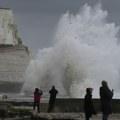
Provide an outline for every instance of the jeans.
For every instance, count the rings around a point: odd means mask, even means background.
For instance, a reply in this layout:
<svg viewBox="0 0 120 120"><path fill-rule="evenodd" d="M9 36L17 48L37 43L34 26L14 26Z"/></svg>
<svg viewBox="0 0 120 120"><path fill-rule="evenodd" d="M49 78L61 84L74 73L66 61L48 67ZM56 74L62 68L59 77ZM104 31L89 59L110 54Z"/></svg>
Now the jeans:
<svg viewBox="0 0 120 120"><path fill-rule="evenodd" d="M34 105L33 107L34 111L37 104L37 109L39 113L40 111L40 105L39 101L34 101Z"/></svg>

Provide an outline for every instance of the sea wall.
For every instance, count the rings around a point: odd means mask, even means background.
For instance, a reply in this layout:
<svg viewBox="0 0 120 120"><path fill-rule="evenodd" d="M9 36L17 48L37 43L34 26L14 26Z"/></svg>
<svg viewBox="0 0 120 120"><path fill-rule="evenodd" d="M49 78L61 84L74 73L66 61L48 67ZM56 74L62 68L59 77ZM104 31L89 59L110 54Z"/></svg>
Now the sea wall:
<svg viewBox="0 0 120 120"><path fill-rule="evenodd" d="M55 114L56 113L60 113L61 112L63 113L68 112L66 113L73 112L84 112L83 106L84 100L85 99L67 98L58 98L57 97L56 102L54 109ZM32 110L33 106L33 101L30 102L26 101L7 101L10 103L14 106L24 106L24 108L29 106L29 108L30 106ZM111 103L112 103L112 112L115 113L120 113L120 99L113 99ZM95 111L98 113L102 112L101 111L100 99L93 99L93 103ZM40 111L43 112L47 112L48 105L48 101L44 102L45 101L41 101L40 106Z"/></svg>
<svg viewBox="0 0 120 120"><path fill-rule="evenodd" d="M66 99L60 98L56 100L55 110L54 108L55 112L84 112L83 106L84 100L85 99L68 99L70 98ZM115 113L120 113L120 106L119 108L120 104L120 99L113 99L112 102L112 111ZM97 112L101 112L101 110L100 99L93 99L93 103L94 107Z"/></svg>

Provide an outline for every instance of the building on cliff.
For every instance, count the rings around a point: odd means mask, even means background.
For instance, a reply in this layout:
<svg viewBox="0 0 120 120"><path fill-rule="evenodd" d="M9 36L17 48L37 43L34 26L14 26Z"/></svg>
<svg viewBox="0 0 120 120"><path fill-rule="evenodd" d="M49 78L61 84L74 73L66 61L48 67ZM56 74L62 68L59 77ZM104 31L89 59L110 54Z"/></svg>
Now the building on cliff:
<svg viewBox="0 0 120 120"><path fill-rule="evenodd" d="M29 50L27 46L23 45L21 38L18 35L17 27L14 20L12 10L8 8L0 8L0 93L18 93L20 92L24 82L25 81L24 78L25 71L27 67L30 60L30 54Z"/></svg>

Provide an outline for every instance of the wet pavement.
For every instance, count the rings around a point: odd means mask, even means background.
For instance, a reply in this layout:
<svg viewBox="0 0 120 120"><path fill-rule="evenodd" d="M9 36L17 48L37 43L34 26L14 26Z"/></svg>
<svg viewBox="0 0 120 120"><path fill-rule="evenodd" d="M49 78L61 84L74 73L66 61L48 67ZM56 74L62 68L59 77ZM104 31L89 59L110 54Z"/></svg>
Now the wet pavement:
<svg viewBox="0 0 120 120"><path fill-rule="evenodd" d="M41 118L43 118L49 120L59 120L57 119L62 120L85 120L85 116L84 113L40 113L35 115L38 116ZM109 120L120 120L120 114L111 114L108 119ZM97 115L93 115L91 119L90 117L90 120L102 120L102 114L95 114Z"/></svg>

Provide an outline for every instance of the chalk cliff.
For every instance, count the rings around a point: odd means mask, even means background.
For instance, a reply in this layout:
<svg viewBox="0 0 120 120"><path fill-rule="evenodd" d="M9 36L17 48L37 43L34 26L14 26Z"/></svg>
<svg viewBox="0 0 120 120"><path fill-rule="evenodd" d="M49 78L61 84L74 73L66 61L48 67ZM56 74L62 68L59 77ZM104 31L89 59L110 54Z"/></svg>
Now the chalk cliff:
<svg viewBox="0 0 120 120"><path fill-rule="evenodd" d="M23 84L25 80L24 81L24 77L25 71L27 67L30 60L30 54L29 50L27 46L23 45L21 38L18 35L17 27L14 20L12 10L8 8L0 8L0 92L20 92Z"/></svg>

